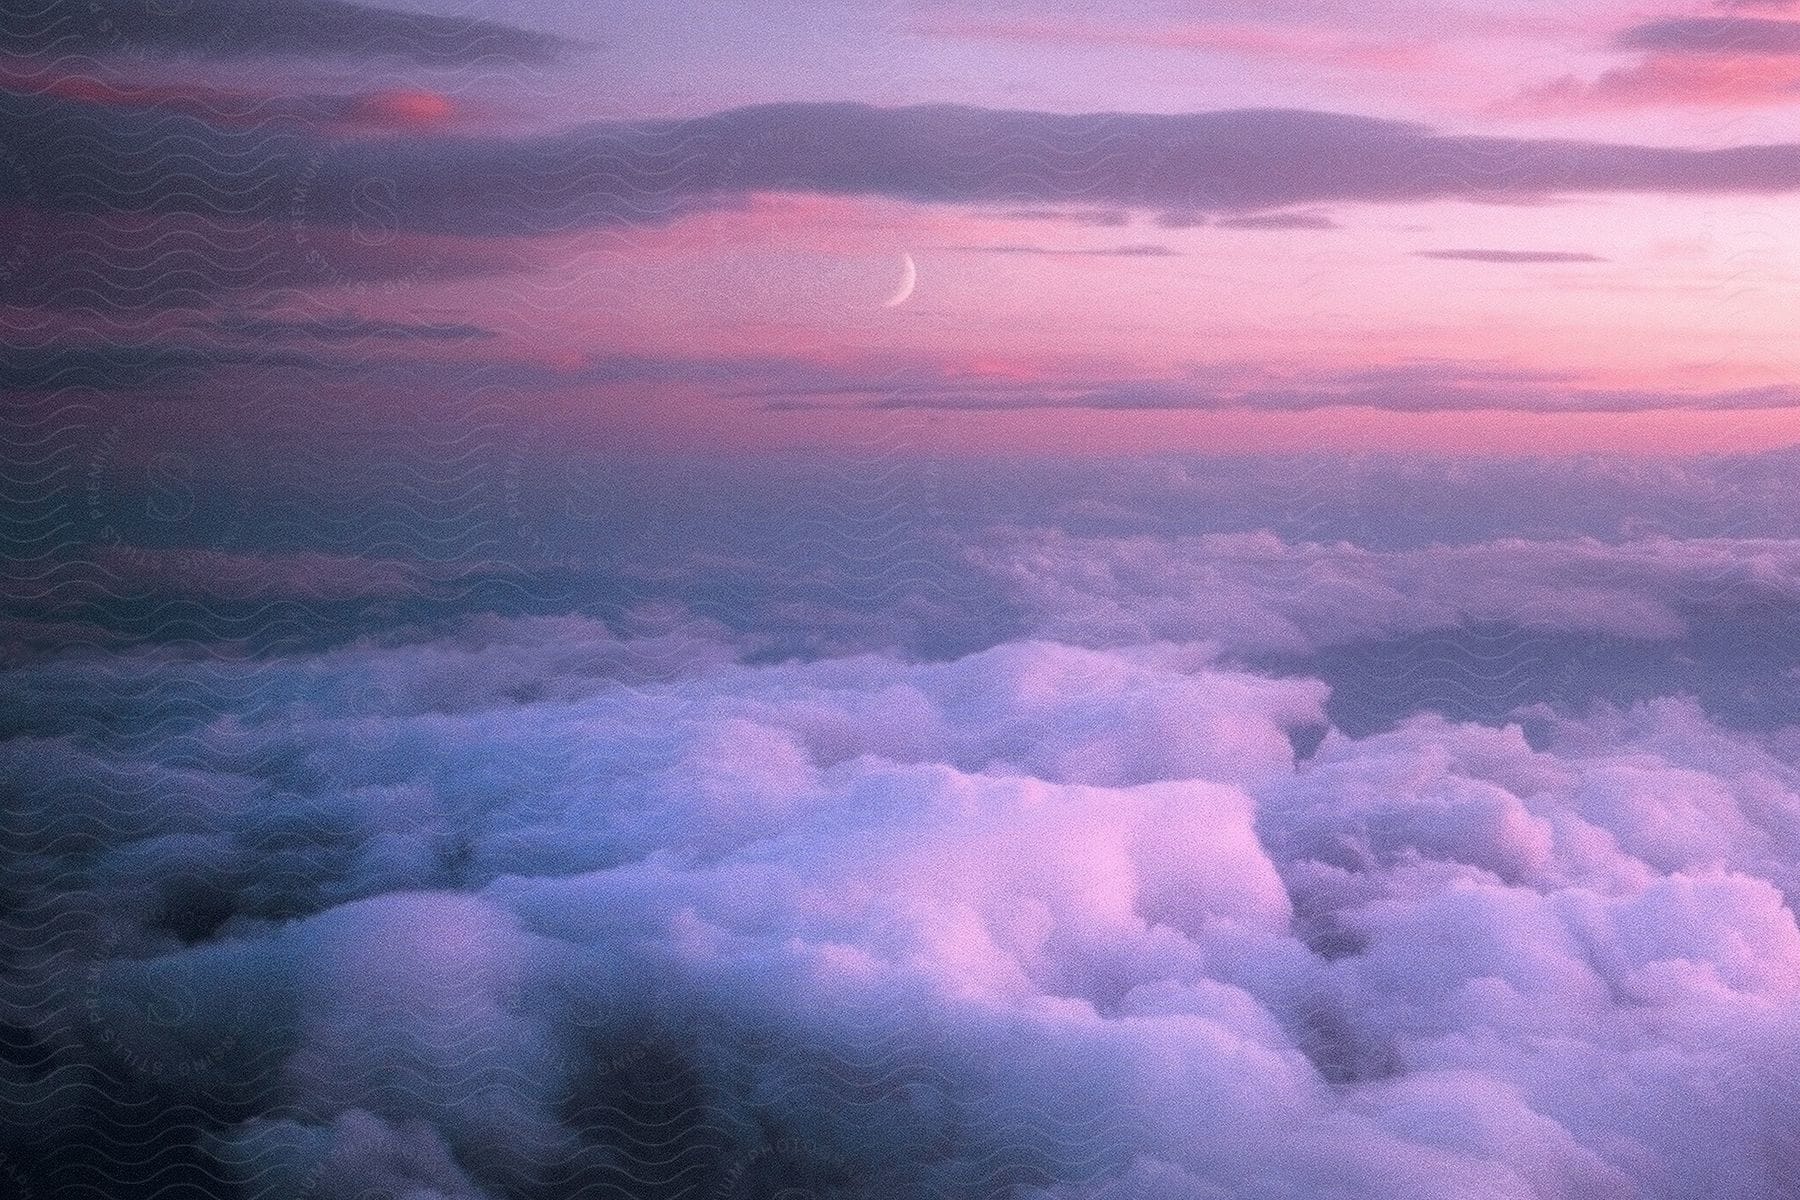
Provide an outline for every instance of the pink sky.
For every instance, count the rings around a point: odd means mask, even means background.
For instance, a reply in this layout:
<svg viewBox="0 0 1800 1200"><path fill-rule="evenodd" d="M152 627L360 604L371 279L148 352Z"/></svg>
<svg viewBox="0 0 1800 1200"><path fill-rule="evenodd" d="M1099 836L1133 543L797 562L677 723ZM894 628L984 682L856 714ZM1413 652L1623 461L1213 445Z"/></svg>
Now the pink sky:
<svg viewBox="0 0 1800 1200"><path fill-rule="evenodd" d="M303 129L329 156L369 154L376 174L350 190L350 227L304 213L315 184L294 184L290 238L312 275L275 299L230 289L218 312L467 324L492 334L408 348L436 372L405 396L424 400L484 364L569 434L708 449L836 445L906 434L933 451L1253 449L1387 445L1455 451L1616 448L1657 453L1787 444L1800 429L1795 313L1800 185L1750 164L1747 184L1710 182L1702 152L1771 143L1787 163L1800 90L1800 17L1781 5L1656 7L1419 1L1363 13L1320 3L917 3L867 10L857 5L501 5L482 0L452 13L514 25L579 47L560 61L517 69L392 61L105 56L78 64L17 54L2 75L8 92L113 114L178 113L232 137L263 128ZM666 219L561 219L495 233L492 216L363 236L354 214L461 202L458 167L403 201L384 163L513 143L555 148L561 139L630 137L631 121L709 121L742 106L781 103L789 126L723 154L719 168L753 180L707 191ZM1022 141L961 144L957 116L919 117L947 141L883 154L879 135L821 150L839 103L1015 110L1040 125L1064 114L1119 113L1136 147L1121 158L1097 142L1069 186ZM1154 126L1156 115L1297 109L1299 126L1221 149ZM15 329L179 338L187 316L68 315L26 304L7 308ZM1599 171L1600 184L1515 186L1569 140L1606 145L1570 154L1578 175L1619 146L1641 156L1667 148L1696 162ZM1391 136L1455 141L1454 188L1416 187L1438 169L1426 143L1397 192L1380 159ZM1211 154L1227 190L1253 176L1250 198L1154 189L1145 178ZM618 172L577 160L526 200L615 187ZM939 149L984 182L967 194L906 174ZM1312 147L1325 113L1412 124L1383 127ZM123 217L58 216L106 243ZM342 371L307 388L353 398L366 380ZM1458 381L1451 400L1413 388L1421 374ZM910 257L918 280L904 303L889 303ZM138 234L147 248L179 214L162 214ZM631 169L680 171L685 150ZM1310 199L1262 202L1300 178Z"/></svg>

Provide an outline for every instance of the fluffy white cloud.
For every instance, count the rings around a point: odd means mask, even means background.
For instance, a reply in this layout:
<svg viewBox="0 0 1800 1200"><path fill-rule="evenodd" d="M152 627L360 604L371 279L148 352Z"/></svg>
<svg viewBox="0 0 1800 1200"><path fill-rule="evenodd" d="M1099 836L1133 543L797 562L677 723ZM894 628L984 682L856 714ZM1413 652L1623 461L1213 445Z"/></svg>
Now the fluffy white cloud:
<svg viewBox="0 0 1800 1200"><path fill-rule="evenodd" d="M1334 645L1457 628L1472 622L1633 639L1672 639L1687 633L1691 611L1800 600L1800 542L1787 539L1650 539L1613 543L1589 539L1532 540L1505 538L1465 544L1382 551L1342 542L1289 542L1267 532L1189 536L1080 537L1052 529L996 538L971 550L976 561L1008 584L1045 635L1096 645L1163 639L1210 641L1235 652L1301 654Z"/></svg>
<svg viewBox="0 0 1800 1200"><path fill-rule="evenodd" d="M1798 1170L1789 1072L1800 1031L1800 937L1789 902L1800 886L1800 780L1782 741L1723 731L1690 701L1528 715L1522 729L1417 718L1366 739L1335 733L1297 760L1293 736L1324 725L1320 684L1261 677L1173 643L1101 649L1022 641L942 663L874 656L747 664L716 629L666 625L628 637L583 619L483 619L453 634L236 663L144 651L40 664L20 674L38 735L9 743L1 760L19 802L6 855L26 950L5 1014L78 1070L177 1096L213 1169L249 1195L515 1196L621 1189L632 1194L1016 1194L1050 1197L1769 1197ZM1379 578L1399 594L1453 587L1452 569L1232 541L1238 556ZM53 1122L68 1077L14 1075L8 1095L38 1101L17 1137ZM1670 556L1649 546L1628 557L1633 579L1664 578Z"/></svg>

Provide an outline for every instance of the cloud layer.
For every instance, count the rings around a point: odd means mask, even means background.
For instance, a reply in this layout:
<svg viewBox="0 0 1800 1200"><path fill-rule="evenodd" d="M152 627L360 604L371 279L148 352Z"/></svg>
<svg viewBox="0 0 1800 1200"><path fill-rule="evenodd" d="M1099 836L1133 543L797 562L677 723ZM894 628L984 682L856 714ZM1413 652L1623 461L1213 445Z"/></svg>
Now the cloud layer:
<svg viewBox="0 0 1800 1200"><path fill-rule="evenodd" d="M44 1186L198 1171L256 1197L389 1191L447 1197L573 1194L585 1188L924 1196L998 1187L1040 1197L1153 1196L1421 1196L1765 1196L1793 1171L1791 1072L1800 1012L1800 936L1792 914L1800 781L1779 740L1724 732L1688 701L1528 715L1525 727L1465 725L1426 715L1363 740L1334 733L1298 761L1324 724L1322 686L1220 666L1206 652L1155 641L1095 650L1030 640L931 665L877 654L752 666L716 627L684 622L625 636L581 618L476 619L449 633L233 663L148 650L40 664L19 674L3 771L17 798L6 841L21 966L2 996L25 1041L8 1078L9 1143ZM150 1144L130 1104L162 1105Z"/></svg>
<svg viewBox="0 0 1800 1200"><path fill-rule="evenodd" d="M1048 635L1103 644L1139 640L1213 641L1236 653L1310 653L1331 645L1449 629L1484 621L1520 628L1653 640L1684 637L1694 615L1800 601L1800 548L1791 539L1653 539L1614 545L1590 539L1536 541L1509 537L1468 545L1379 552L1348 544L1290 543L1264 532L1193 537L1078 538L1047 530L974 549L977 559L1009 582Z"/></svg>

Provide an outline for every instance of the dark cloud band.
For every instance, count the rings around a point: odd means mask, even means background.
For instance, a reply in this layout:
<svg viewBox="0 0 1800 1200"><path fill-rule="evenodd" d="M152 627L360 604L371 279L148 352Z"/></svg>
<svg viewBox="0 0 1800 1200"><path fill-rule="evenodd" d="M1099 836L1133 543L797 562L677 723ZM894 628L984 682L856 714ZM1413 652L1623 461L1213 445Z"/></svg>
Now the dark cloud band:
<svg viewBox="0 0 1800 1200"><path fill-rule="evenodd" d="M339 0L285 0L277 4L252 0L93 0L77 5L10 5L0 17L0 49L17 54L144 54L217 60L309 57L354 59L387 58L433 65L510 61L538 63L554 60L569 48L563 38L479 18L402 11Z"/></svg>
<svg viewBox="0 0 1800 1200"><path fill-rule="evenodd" d="M1623 31L1615 41L1620 48L1661 53L1722 55L1800 55L1800 23L1781 20L1746 18L1681 18L1646 22Z"/></svg>
<svg viewBox="0 0 1800 1200"><path fill-rule="evenodd" d="M1097 204L1149 211L1238 215L1335 202L1392 204L1610 193L1774 194L1800 190L1800 143L1706 150L1578 141L1453 135L1402 122L1296 110L1074 115L939 106L891 109L858 104L775 104L677 121L594 123L551 135L512 138L426 135L347 139L294 129L225 130L191 117L13 94L0 105L0 128L32 168L0 176L0 199L15 205L94 214L124 211L197 214L235 220L473 235L529 235L608 225L660 223L760 192L882 196L919 202L976 205Z"/></svg>

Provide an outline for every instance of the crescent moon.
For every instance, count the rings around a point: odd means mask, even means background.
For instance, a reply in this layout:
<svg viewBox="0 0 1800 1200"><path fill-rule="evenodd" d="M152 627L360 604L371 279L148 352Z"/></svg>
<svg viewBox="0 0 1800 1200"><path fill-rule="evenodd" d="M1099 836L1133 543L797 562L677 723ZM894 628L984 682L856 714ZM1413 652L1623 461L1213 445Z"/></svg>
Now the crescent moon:
<svg viewBox="0 0 1800 1200"><path fill-rule="evenodd" d="M902 277L894 293L884 301L882 306L888 308L896 307L905 302L911 295L917 283L917 268L911 254L902 254Z"/></svg>

